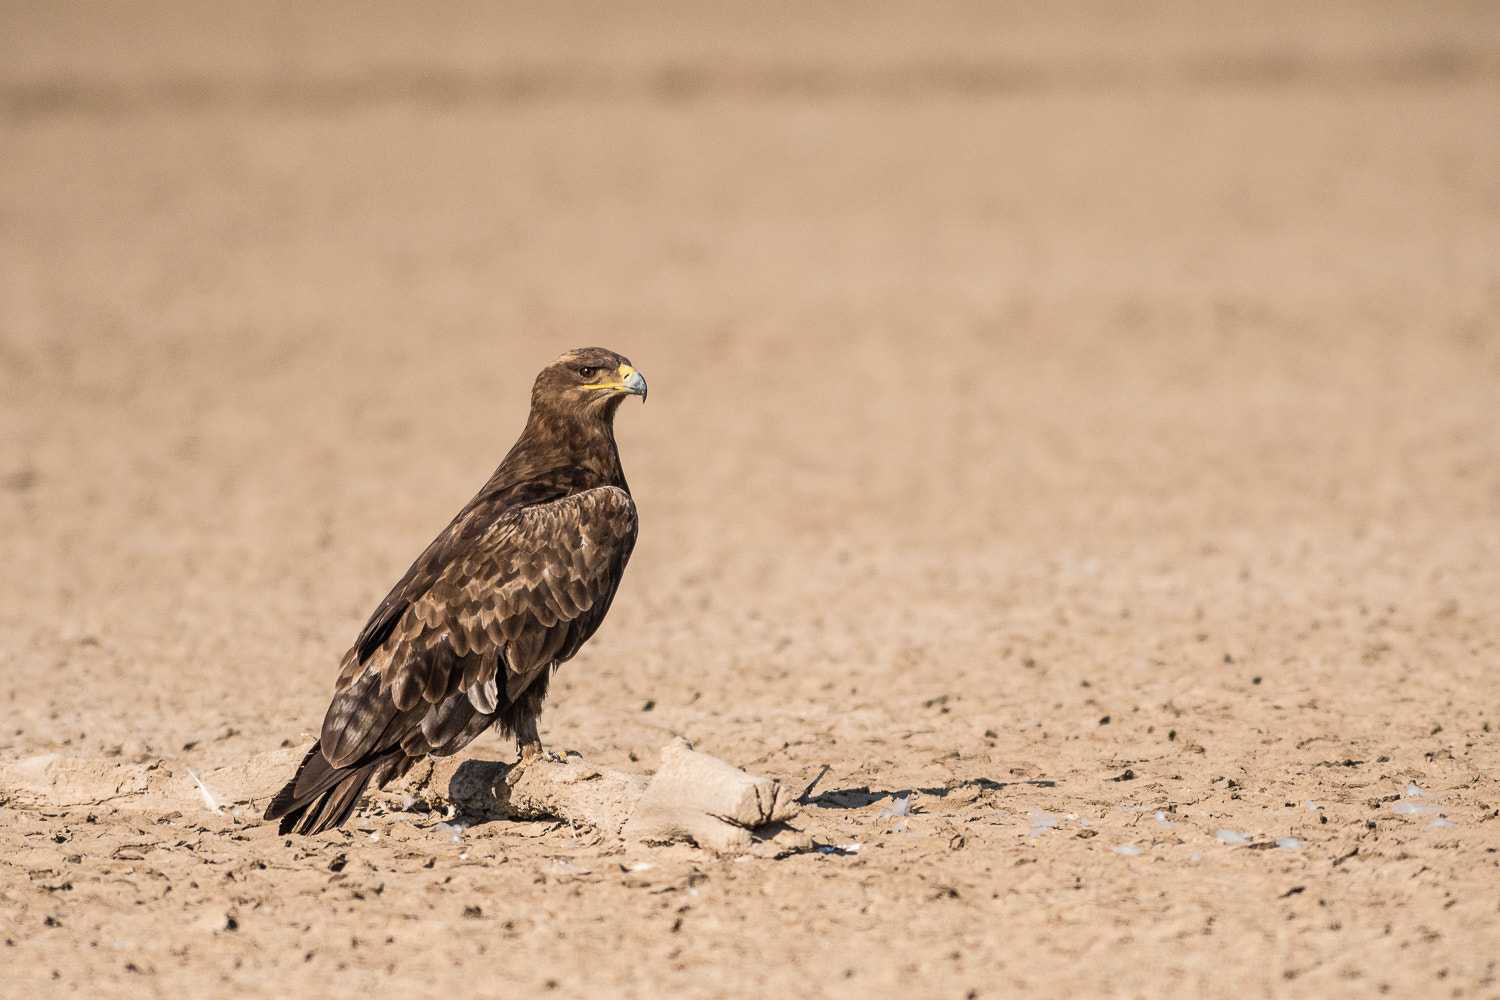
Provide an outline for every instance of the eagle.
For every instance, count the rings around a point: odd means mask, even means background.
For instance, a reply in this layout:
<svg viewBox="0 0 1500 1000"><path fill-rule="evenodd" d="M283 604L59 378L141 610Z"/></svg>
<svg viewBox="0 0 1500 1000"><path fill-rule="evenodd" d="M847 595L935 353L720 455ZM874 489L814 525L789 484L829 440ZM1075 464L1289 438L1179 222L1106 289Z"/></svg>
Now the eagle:
<svg viewBox="0 0 1500 1000"><path fill-rule="evenodd" d="M343 660L319 736L290 781L269 803L264 819L280 821L280 833L315 834L346 823L370 781L381 788L425 756L451 756L493 725L517 740L521 767L543 754L536 724L554 667L574 656L599 627L610 606L637 538L637 515L617 451L612 422L620 405L630 394L646 399L646 381L627 359L602 347L570 350L545 367L535 379L525 430L488 481L420 555L372 614Z"/></svg>

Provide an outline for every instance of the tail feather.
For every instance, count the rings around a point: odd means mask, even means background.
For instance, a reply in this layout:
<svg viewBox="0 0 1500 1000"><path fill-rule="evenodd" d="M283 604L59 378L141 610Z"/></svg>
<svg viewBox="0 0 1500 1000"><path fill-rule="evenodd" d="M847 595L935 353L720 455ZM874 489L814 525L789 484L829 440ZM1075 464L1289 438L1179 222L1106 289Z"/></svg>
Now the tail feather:
<svg viewBox="0 0 1500 1000"><path fill-rule="evenodd" d="M412 762L399 747L369 756L345 768L335 768L324 758L320 742L315 742L292 779L271 801L264 814L266 820L280 819L279 832L311 835L342 825L351 817L372 777L380 784L406 770Z"/></svg>

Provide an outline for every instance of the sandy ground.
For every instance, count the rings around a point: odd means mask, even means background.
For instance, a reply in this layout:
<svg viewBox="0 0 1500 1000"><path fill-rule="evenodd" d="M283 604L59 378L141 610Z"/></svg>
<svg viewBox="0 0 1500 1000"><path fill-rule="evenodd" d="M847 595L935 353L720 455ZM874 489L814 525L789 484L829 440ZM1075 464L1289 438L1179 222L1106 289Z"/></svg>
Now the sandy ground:
<svg viewBox="0 0 1500 1000"><path fill-rule="evenodd" d="M302 742L320 721L339 657L378 598L492 469L518 432L531 378L561 348L596 342L628 354L651 382L650 404L621 412L620 446L642 516L641 540L609 621L554 685L542 738L618 769L648 773L670 737L798 787L822 775L799 822L827 851L775 861L616 845L552 823L486 823L455 839L428 814L368 810L346 832L287 841L246 805L219 816L186 800L35 804L0 788L0 996L348 996L380 991L488 997L1500 996L1500 672L1500 8L1493 4L956 4L379 6L48 3L0 10L0 764L56 754L73 767L152 762L180 777ZM472 754L506 760L512 749L487 737Z"/></svg>

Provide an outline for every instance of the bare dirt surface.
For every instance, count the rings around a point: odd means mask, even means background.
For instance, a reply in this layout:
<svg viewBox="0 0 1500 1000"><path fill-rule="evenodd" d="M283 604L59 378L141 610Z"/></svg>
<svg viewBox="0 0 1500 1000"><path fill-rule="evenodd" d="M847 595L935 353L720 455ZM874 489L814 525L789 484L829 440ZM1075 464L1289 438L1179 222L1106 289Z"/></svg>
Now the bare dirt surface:
<svg viewBox="0 0 1500 1000"><path fill-rule="evenodd" d="M1500 6L1491 3L583 5L75 4L48 1L0 10L0 765L31 768L43 793L0 787L0 995L741 997L1500 996L1500 651ZM797 822L824 850L776 860L617 844L553 822L490 822L456 834L392 796L337 833L289 840L258 820L259 801L210 813L188 778L304 742L322 719L338 659L377 600L497 463L519 430L531 377L562 348L596 342L628 354L651 382L650 404L620 413L620 446L641 512L642 538L608 622L554 683L542 739L616 770L650 773L671 738L798 789L819 778ZM81 802L59 775L98 777L123 764L171 777ZM497 737L471 746L473 757L511 759Z"/></svg>

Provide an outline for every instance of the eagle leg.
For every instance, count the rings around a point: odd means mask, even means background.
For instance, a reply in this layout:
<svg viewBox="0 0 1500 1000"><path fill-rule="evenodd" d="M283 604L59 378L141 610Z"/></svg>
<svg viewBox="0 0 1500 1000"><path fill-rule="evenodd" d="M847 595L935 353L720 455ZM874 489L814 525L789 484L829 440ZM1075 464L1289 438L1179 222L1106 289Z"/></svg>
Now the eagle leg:
<svg viewBox="0 0 1500 1000"><path fill-rule="evenodd" d="M543 759L553 763L562 763L562 757L543 747L538 733L535 716L527 716L518 721L516 728L516 735L519 757L516 768L523 768L538 759Z"/></svg>

